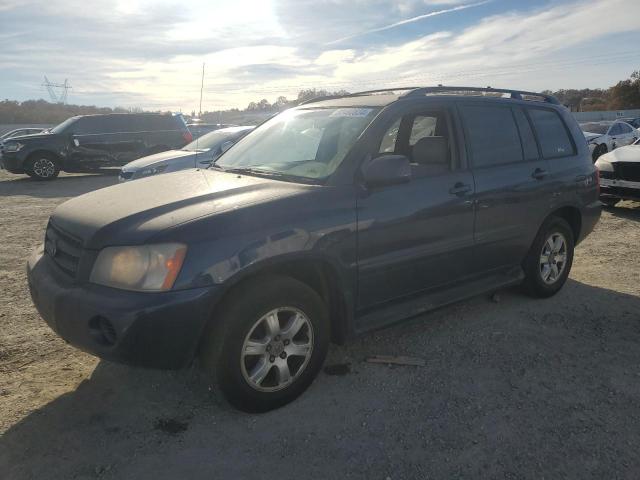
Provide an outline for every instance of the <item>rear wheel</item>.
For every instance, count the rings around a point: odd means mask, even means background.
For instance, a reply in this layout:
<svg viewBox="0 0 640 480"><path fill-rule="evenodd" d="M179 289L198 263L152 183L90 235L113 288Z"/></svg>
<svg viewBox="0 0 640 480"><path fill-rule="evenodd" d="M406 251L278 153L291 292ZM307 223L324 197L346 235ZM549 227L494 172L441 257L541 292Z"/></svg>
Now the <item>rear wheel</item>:
<svg viewBox="0 0 640 480"><path fill-rule="evenodd" d="M219 389L230 404L241 410L252 412L264 412L284 405L295 399L310 385L322 366L328 349L329 339L329 322L326 306L318 294L305 284L289 277L271 276L247 282L237 287L214 320L216 324L206 333L201 350L201 360L214 387Z"/></svg>
<svg viewBox="0 0 640 480"><path fill-rule="evenodd" d="M550 217L543 225L537 235L526 258L523 266L525 271L525 288L532 296L541 297L549 297L557 293L562 287L567 279L572 265L575 241L571 227L564 219L557 217Z"/></svg>
<svg viewBox="0 0 640 480"><path fill-rule="evenodd" d="M33 155L28 158L25 164L25 171L28 175L37 180L50 180L55 178L58 176L60 169L56 157L51 154L45 153L39 153Z"/></svg>

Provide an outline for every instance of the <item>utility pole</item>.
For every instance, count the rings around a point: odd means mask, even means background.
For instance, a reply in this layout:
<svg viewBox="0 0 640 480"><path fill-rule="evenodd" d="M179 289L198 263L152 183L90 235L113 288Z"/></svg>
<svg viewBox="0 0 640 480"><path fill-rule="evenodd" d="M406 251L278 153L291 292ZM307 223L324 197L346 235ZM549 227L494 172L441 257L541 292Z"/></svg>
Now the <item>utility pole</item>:
<svg viewBox="0 0 640 480"><path fill-rule="evenodd" d="M200 95L199 112L199 119L202 115L202 103L203 89L204 81L205 67L205 63L203 63L202 70L201 89Z"/></svg>

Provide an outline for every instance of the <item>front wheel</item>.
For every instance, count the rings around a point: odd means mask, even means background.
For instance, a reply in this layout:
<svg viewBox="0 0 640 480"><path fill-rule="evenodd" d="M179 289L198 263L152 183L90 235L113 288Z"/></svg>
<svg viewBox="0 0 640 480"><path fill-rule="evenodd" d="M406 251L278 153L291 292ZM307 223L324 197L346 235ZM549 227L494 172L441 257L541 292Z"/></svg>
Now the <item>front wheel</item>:
<svg viewBox="0 0 640 480"><path fill-rule="evenodd" d="M57 159L53 155L45 153L38 154L35 154L28 158L25 164L25 172L31 177L36 180L50 180L55 178L58 176L60 169Z"/></svg>
<svg viewBox="0 0 640 480"><path fill-rule="evenodd" d="M543 225L539 231L524 262L525 280L524 286L531 295L537 297L549 297L557 293L562 287L567 279L572 265L575 241L571 227L565 220L559 217L551 217Z"/></svg>
<svg viewBox="0 0 640 480"><path fill-rule="evenodd" d="M593 152L592 157L594 164L598 159L599 157L607 153L608 151L606 144L599 144L601 145L597 145Z"/></svg>
<svg viewBox="0 0 640 480"><path fill-rule="evenodd" d="M288 404L307 389L321 368L327 353L329 341L329 321L326 307L320 296L307 285L292 278L279 276L269 276L243 283L232 292L205 336L201 350L201 360L214 387L219 389L230 404L241 410L251 412L263 412Z"/></svg>

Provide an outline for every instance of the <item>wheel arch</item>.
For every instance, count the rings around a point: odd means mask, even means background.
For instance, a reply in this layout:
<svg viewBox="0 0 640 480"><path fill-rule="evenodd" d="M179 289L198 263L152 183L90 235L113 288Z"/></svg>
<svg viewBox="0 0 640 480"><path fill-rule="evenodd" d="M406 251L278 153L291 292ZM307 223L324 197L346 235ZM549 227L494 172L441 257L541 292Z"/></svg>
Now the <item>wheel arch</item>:
<svg viewBox="0 0 640 480"><path fill-rule="evenodd" d="M26 162L38 155L46 154L54 159L58 163L59 167L62 167L62 160L60 156L54 151L42 148L38 148L31 152L26 156L25 161Z"/></svg>
<svg viewBox="0 0 640 480"><path fill-rule="evenodd" d="M574 242L576 245L580 241L580 237L582 230L582 215L580 211L577 207L573 206L564 206L553 211L544 221L553 216L562 218L570 225L574 238Z"/></svg>
<svg viewBox="0 0 640 480"><path fill-rule="evenodd" d="M238 273L226 281L212 308L210 322L214 326L217 311L223 307L227 299L245 284L259 279L277 275L291 277L311 287L325 302L329 311L331 334L331 341L342 345L353 332L353 314L351 296L351 290L339 273L339 269L329 259L313 257L289 257L291 258L270 259Z"/></svg>

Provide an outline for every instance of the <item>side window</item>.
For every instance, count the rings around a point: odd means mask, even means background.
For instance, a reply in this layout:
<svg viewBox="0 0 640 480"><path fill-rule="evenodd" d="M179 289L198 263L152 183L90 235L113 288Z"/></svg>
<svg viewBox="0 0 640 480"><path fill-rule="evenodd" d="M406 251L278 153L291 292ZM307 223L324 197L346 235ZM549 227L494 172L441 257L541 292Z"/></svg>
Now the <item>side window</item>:
<svg viewBox="0 0 640 480"><path fill-rule="evenodd" d="M620 124L618 123L616 123L612 125L608 132L608 135L618 135L622 133Z"/></svg>
<svg viewBox="0 0 640 480"><path fill-rule="evenodd" d="M631 132L633 130L627 124L621 123L619 125L621 129L621 134L627 134Z"/></svg>
<svg viewBox="0 0 640 480"><path fill-rule="evenodd" d="M418 115L414 117L409 142L409 146L414 146L421 138L436 136L437 117L432 115L424 116L426 115Z"/></svg>
<svg viewBox="0 0 640 480"><path fill-rule="evenodd" d="M451 161L452 157L447 116L444 111L430 111L429 113L411 114L398 118L387 130L380 141L379 154L395 153L407 156L411 163L413 175L417 177L438 175L451 171Z"/></svg>
<svg viewBox="0 0 640 480"><path fill-rule="evenodd" d="M395 151L398 134L400 127L401 118L398 118L387 131L384 135L380 144L379 153L394 153Z"/></svg>
<svg viewBox="0 0 640 480"><path fill-rule="evenodd" d="M515 108L513 111L517 124L520 135L525 160L538 160L539 155L537 146L530 123L524 112L521 108Z"/></svg>
<svg viewBox="0 0 640 480"><path fill-rule="evenodd" d="M468 144L470 148L474 166L481 167L510 163L523 160L523 152L519 134L511 107L475 105L467 105L462 107L462 112Z"/></svg>
<svg viewBox="0 0 640 480"><path fill-rule="evenodd" d="M530 108L528 111L532 120L541 148L543 157L548 159L574 155L575 150L568 133L567 128L557 112L552 110L537 108Z"/></svg>

